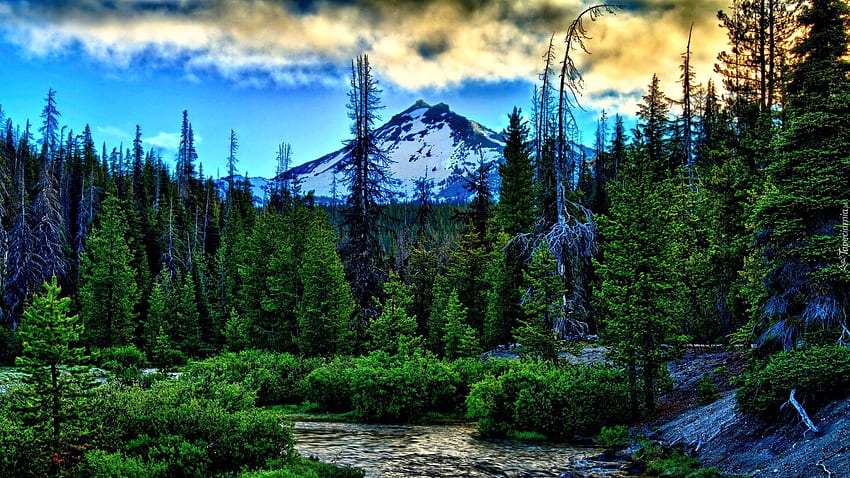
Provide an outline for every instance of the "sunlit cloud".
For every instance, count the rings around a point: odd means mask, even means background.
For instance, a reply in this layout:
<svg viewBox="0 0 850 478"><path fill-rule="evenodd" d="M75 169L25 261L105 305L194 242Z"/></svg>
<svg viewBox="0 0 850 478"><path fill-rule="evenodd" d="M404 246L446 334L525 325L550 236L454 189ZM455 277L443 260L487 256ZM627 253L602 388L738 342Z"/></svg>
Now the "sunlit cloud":
<svg viewBox="0 0 850 478"><path fill-rule="evenodd" d="M179 146L180 140L180 133L169 133L160 131L155 136L149 137L143 137L143 144L145 144L165 151L176 152Z"/></svg>
<svg viewBox="0 0 850 478"><path fill-rule="evenodd" d="M130 0L108 1L88 0L77 2L25 2L0 5L0 32L30 54L42 56L62 54L72 48L115 68L130 68L141 62L182 68L190 80L211 71L245 87L270 85L345 84L350 58L367 52L380 79L407 90L450 87L467 81L536 80L550 35L556 33L559 61L563 54L563 36L572 19L588 5L576 0L430 0L353 0L298 1L278 0ZM725 37L715 18L716 11L727 7L728 0L630 0L623 12L588 23L590 55L575 51L587 83L582 101L598 107L635 97L635 92L644 91L653 73L658 73L668 94L674 96L689 27L694 22L693 63L698 79L710 76L716 54L725 46Z"/></svg>

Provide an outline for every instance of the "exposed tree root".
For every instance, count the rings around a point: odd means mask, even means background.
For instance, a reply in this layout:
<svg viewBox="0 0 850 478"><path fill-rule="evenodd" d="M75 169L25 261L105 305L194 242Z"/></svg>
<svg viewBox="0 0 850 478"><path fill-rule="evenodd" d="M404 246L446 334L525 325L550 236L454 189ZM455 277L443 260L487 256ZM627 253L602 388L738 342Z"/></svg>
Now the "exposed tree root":
<svg viewBox="0 0 850 478"><path fill-rule="evenodd" d="M788 402L785 404L789 403L796 409L801 418L803 422L807 427L809 431L816 433L820 432L819 428L815 425L806 412L802 405L797 401L795 397L796 389L791 389L790 396ZM785 405L783 403L783 408Z"/></svg>
<svg viewBox="0 0 850 478"><path fill-rule="evenodd" d="M850 449L850 445L845 445L837 450L831 454L823 458L816 463L816 466L821 468L827 474L827 478L832 478L835 474L826 467L825 462L833 457L838 454L849 449Z"/></svg>

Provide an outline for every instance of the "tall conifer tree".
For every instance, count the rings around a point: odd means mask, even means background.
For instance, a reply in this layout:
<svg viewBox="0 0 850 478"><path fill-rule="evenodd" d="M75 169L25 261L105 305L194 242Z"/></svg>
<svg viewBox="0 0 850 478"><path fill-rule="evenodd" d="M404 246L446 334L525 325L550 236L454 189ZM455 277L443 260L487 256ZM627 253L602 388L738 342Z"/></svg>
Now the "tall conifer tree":
<svg viewBox="0 0 850 478"><path fill-rule="evenodd" d="M375 313L373 299L380 294L380 284L384 281L383 253L378 237L378 217L382 215L380 203L389 198L390 173L388 167L390 160L384 151L379 148L374 134L375 122L379 120L378 111L381 107L377 82L373 76L368 56L363 55L352 62L351 87L348 107L352 125L351 130L353 137L346 145L347 159L341 167L349 193L343 213L343 223L347 233L340 246L340 253L345 263L346 275L351 284L352 290L361 312L361 326L366 326Z"/></svg>
<svg viewBox="0 0 850 478"><path fill-rule="evenodd" d="M807 31L792 50L796 60L790 71L787 95L786 121L775 145L775 158L767 170L771 188L756 208L757 237L765 249L768 271L766 282L768 297L764 312L772 324L764 338L776 339L785 349L794 348L807 328L840 328L845 339L850 337L846 318L850 312L850 274L842 263L842 250L846 261L846 246L842 246L842 226L845 232L850 188L850 100L850 62L847 55L850 42L850 8L843 0L815 0L800 13L799 22Z"/></svg>
<svg viewBox="0 0 850 478"><path fill-rule="evenodd" d="M127 223L123 205L117 198L110 196L103 202L101 211L98 217L98 224L86 242L86 249L81 259L81 273L79 297L82 319L86 326L87 344L91 346L106 347L131 344L135 337L135 308L138 301L138 289L135 278L135 272L130 265L131 253L127 240Z"/></svg>

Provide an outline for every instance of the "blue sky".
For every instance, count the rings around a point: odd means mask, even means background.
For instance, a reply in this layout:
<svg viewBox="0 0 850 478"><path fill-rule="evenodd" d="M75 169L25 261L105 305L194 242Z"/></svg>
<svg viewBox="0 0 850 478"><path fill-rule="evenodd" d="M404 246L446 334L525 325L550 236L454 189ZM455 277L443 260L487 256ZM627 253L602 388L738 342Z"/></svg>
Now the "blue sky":
<svg viewBox="0 0 850 478"><path fill-rule="evenodd" d="M350 132L346 113L348 64L357 54L368 53L381 87L385 121L420 98L430 103L444 102L457 112L497 130L506 125L506 116L515 105L528 112L532 90L550 34L555 33L559 56L563 54L562 37L574 16L586 6L578 0L426 0L332 0L322 1L300 0L69 0L50 2L0 1L0 53L5 71L0 86L0 103L6 116L22 126L28 118L37 125L48 87L56 90L62 124L78 132L88 123L99 147L105 141L108 147L128 146L139 123L146 147L156 147L167 162L173 160L183 110L187 109L196 135L198 154L206 175L224 172L231 128L239 137L239 169L252 175L272 176L278 143L290 142L296 165L339 148ZM631 115L653 73L658 73L668 94L675 97L678 66L691 22L695 22L694 62L698 80L704 83L725 40L713 16L726 0L646 0L630 2L625 12L587 24L594 38L587 43L593 55L577 54L586 82L583 102L584 143L592 143L593 120L601 109Z"/></svg>

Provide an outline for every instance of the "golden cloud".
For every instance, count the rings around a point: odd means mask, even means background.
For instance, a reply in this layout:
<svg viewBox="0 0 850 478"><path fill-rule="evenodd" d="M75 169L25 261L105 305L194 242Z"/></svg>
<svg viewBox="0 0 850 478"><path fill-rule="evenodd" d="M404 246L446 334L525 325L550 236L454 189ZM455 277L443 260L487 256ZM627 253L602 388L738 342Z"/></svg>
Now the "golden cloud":
<svg viewBox="0 0 850 478"><path fill-rule="evenodd" d="M393 0L322 1L226 0L206 1L192 0L126 1L102 3L92 0L65 7L35 6L28 2L0 8L0 20L7 37L35 55L56 54L75 44L92 57L124 69L140 59L184 65L188 76L209 68L237 82L253 83L272 82L290 84L325 82L344 84L350 58L367 52L380 78L406 89L440 88L470 80L493 81L523 79L534 82L542 65L542 57L552 31L561 40L572 19L587 5L576 0ZM676 84L689 28L693 22L692 62L699 81L711 75L716 55L725 45L725 33L717 26L716 11L726 7L727 0L642 0L629 2L623 12L588 23L590 55L574 51L587 83L584 101L598 106L643 92L653 73L658 73L668 94L676 97ZM559 62L563 55L563 43L558 48Z"/></svg>

